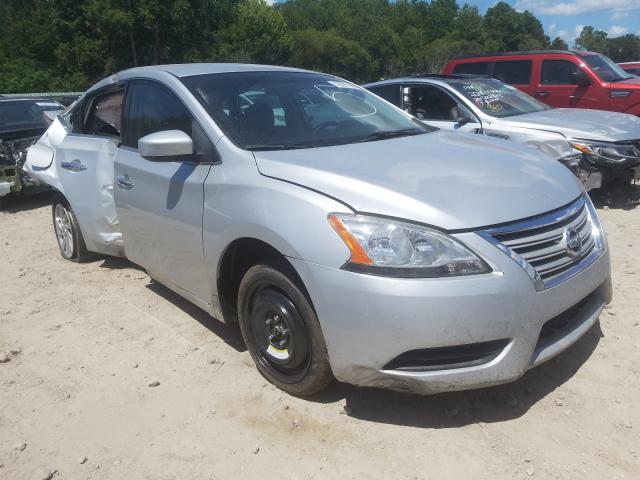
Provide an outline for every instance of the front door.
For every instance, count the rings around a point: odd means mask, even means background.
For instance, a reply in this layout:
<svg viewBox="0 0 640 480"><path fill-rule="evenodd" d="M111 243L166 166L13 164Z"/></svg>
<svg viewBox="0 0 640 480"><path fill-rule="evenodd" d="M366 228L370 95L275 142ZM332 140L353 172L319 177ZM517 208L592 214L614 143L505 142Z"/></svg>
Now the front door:
<svg viewBox="0 0 640 480"><path fill-rule="evenodd" d="M210 291L205 268L202 237L203 197L203 185L212 163L200 154L189 158L153 160L141 157L137 149L139 139L151 133L168 130L182 130L193 138L196 152L201 151L203 146L196 143L208 141L199 128L191 114L180 100L168 87L153 81L136 81L129 84L125 109L122 145L117 154L115 165L115 191L116 207L123 234L126 255L131 260L147 269L152 276L204 307L211 304Z"/></svg>
<svg viewBox="0 0 640 480"><path fill-rule="evenodd" d="M403 87L403 97L405 102L404 109L413 116L426 123L441 129L462 132L476 133L481 130L481 125L478 119L463 105L449 93L443 89L432 85Z"/></svg>
<svg viewBox="0 0 640 480"><path fill-rule="evenodd" d="M574 84L573 74L581 69L577 64L569 60L557 59L544 59L540 69L540 78L537 86L534 90L533 96L537 99L551 106L562 108L598 108L598 100L596 97L596 89L600 87L596 84L583 86ZM589 75L587 71L582 70L585 74Z"/></svg>

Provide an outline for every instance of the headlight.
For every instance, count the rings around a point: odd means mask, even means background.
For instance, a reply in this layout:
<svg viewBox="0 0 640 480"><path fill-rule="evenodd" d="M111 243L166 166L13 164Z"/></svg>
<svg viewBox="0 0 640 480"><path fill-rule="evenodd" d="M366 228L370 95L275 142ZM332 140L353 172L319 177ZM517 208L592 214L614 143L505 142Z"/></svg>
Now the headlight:
<svg viewBox="0 0 640 480"><path fill-rule="evenodd" d="M351 253L351 258L344 268L354 271L390 276L405 277L445 277L486 273L491 271L490 267L480 258L455 239L443 233L421 226L374 217L355 215L333 214L328 217L331 225L348 247Z"/></svg>
<svg viewBox="0 0 640 480"><path fill-rule="evenodd" d="M604 160L615 163L621 163L629 161L640 163L640 150L635 144L621 144L601 142L569 141L570 145L575 149L586 155L587 159L594 163L601 163L597 160Z"/></svg>

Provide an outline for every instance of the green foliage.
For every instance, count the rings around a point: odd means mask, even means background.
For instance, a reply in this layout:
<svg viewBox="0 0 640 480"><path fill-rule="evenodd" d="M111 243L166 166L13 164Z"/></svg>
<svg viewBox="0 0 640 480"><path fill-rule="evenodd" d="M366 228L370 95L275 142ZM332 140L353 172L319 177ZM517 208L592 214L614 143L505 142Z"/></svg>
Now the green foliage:
<svg viewBox="0 0 640 480"><path fill-rule="evenodd" d="M606 55L616 62L634 61L640 59L640 36L633 34L629 34L614 38L609 38L607 32L595 29L591 26L585 26L576 40L576 47L582 49L602 53Z"/></svg>
<svg viewBox="0 0 640 480"><path fill-rule="evenodd" d="M528 11L518 12L506 2L498 2L482 16L476 7L450 0L292 0L272 5L259 0L0 0L0 17L4 26L0 30L0 92L19 92L57 90L83 90L94 82L116 71L140 65L164 63L230 61L283 64L332 73L360 82L410 73L439 72L450 58L464 54L488 51L553 48L566 50L567 44L559 38L550 41L538 19ZM609 40L606 33L586 26L576 43L578 47L603 52L617 61L640 59L640 38L634 34Z"/></svg>

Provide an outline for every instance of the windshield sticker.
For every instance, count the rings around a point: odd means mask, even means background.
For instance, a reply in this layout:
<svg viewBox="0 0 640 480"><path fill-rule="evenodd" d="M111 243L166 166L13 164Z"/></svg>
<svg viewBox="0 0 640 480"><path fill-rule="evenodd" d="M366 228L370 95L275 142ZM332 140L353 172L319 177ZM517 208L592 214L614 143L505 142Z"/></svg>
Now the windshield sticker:
<svg viewBox="0 0 640 480"><path fill-rule="evenodd" d="M36 102L36 105L42 107L59 107L60 109L64 108L58 104L54 102Z"/></svg>
<svg viewBox="0 0 640 480"><path fill-rule="evenodd" d="M338 88L347 88L351 89L355 88L355 86L347 82L341 81L328 81L328 83Z"/></svg>

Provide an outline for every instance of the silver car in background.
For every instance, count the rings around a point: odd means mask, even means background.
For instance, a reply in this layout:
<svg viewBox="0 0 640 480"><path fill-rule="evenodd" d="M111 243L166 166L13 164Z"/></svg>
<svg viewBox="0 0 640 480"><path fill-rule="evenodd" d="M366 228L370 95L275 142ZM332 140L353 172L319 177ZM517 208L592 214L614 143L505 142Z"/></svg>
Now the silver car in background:
<svg viewBox="0 0 640 480"><path fill-rule="evenodd" d="M392 79L365 85L367 89L429 124L443 129L482 134L531 146L562 162L578 176L588 190L602 187L609 197L616 190L629 190L630 181L640 179L640 118L629 114L597 110L551 107L499 80L471 75L445 75L433 74Z"/></svg>
<svg viewBox="0 0 640 480"><path fill-rule="evenodd" d="M151 276L222 321L239 322L245 343L262 376L293 395L310 395L326 387L334 377L344 382L428 393L486 386L515 380L529 369L563 351L592 327L611 296L609 254L598 216L579 182L564 166L535 150L490 138L431 129L362 88L334 76L293 69L255 65L205 64L144 67L125 71L97 83L30 148L27 169L58 190L53 205L54 230L64 259L86 261L94 252L125 257L146 269Z"/></svg>

